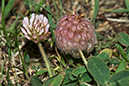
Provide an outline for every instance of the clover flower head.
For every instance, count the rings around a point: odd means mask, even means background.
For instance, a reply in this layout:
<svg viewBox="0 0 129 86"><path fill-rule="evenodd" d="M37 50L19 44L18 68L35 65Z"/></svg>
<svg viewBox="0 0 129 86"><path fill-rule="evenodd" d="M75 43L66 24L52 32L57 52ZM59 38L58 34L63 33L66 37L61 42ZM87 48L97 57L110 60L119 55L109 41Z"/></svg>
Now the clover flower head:
<svg viewBox="0 0 129 86"><path fill-rule="evenodd" d="M71 14L67 14L62 17L57 23L55 34L55 39L57 47L63 52L68 53L74 57L75 58L79 58L80 56L79 52L80 50L88 53L86 54L89 54L94 48L96 41L96 36L95 32L94 27L90 21L82 14L79 15L75 13Z"/></svg>
<svg viewBox="0 0 129 86"><path fill-rule="evenodd" d="M49 28L50 26L48 22L48 20L44 15L40 14L41 15L37 15L34 13L32 14L30 19L27 18L29 17L24 17L23 21L23 25L24 26L20 27L22 32L27 39L30 40L31 40L35 43L37 43L41 41L47 37L48 35Z"/></svg>

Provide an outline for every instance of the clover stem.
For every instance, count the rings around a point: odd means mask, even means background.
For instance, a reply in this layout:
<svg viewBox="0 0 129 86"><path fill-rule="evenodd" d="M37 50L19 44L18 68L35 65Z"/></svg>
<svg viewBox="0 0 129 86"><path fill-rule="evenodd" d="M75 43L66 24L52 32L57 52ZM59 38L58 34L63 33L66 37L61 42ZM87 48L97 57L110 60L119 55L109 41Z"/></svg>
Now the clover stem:
<svg viewBox="0 0 129 86"><path fill-rule="evenodd" d="M86 67L87 67L87 62L83 53L80 49L79 52L79 53Z"/></svg>
<svg viewBox="0 0 129 86"><path fill-rule="evenodd" d="M46 65L48 72L50 77L52 77L52 74L49 63L46 55L42 45L41 43L38 43L38 47L39 47L41 53Z"/></svg>

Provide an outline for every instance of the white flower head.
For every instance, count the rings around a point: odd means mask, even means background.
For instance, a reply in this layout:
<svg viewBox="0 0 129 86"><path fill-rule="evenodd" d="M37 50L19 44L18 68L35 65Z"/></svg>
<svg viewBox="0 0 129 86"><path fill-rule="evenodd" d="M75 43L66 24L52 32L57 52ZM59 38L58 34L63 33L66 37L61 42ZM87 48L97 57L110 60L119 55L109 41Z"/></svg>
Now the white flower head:
<svg viewBox="0 0 129 86"><path fill-rule="evenodd" d="M48 20L44 15L40 14L41 15L37 15L34 13L33 12L30 19L27 18L29 17L24 17L23 22L22 21L23 25L24 26L20 27L22 32L27 39L30 40L34 41L35 43L39 43L38 42L43 40L44 39L48 36L48 33L50 25L49 26Z"/></svg>

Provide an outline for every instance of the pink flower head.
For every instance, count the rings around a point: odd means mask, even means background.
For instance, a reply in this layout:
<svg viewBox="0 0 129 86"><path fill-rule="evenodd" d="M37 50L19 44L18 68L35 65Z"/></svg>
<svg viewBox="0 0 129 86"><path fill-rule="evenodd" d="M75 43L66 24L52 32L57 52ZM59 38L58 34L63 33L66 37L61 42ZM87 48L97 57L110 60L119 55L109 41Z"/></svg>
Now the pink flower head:
<svg viewBox="0 0 129 86"><path fill-rule="evenodd" d="M33 42L37 43L42 40L46 38L48 35L49 28L50 26L48 22L48 20L45 16L41 14L39 15L35 15L35 13L32 14L30 19L27 18L29 17L24 17L23 21L23 25L24 26L20 27L22 32L27 39L30 40L35 41Z"/></svg>

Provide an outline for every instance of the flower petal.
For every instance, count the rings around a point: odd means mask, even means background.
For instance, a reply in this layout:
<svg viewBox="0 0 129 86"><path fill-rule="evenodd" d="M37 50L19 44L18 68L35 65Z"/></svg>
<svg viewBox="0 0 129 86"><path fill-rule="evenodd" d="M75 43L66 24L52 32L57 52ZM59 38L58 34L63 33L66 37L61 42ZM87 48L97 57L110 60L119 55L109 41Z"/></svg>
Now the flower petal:
<svg viewBox="0 0 129 86"><path fill-rule="evenodd" d="M37 37L36 33L35 35L34 33L33 38L36 39Z"/></svg>
<svg viewBox="0 0 129 86"><path fill-rule="evenodd" d="M48 22L48 20L45 16L43 20L43 25L46 25Z"/></svg>
<svg viewBox="0 0 129 86"><path fill-rule="evenodd" d="M23 27L20 27L22 32L23 32L25 36L28 40L32 40L34 43L38 43L40 40L44 39L47 35L47 33L49 30L50 25L48 24L48 20L44 15L40 14L41 15L37 15L34 13L33 12L30 19L26 17L24 17L23 22Z"/></svg>
<svg viewBox="0 0 129 86"><path fill-rule="evenodd" d="M33 12L30 19L30 23L32 23L34 21L35 15Z"/></svg>
<svg viewBox="0 0 129 86"><path fill-rule="evenodd" d="M44 28L40 29L39 35L40 35L44 32Z"/></svg>
<svg viewBox="0 0 129 86"><path fill-rule="evenodd" d="M37 27L37 31L38 33L41 29L41 27Z"/></svg>
<svg viewBox="0 0 129 86"><path fill-rule="evenodd" d="M31 38L27 35L24 36L29 40L31 40Z"/></svg>
<svg viewBox="0 0 129 86"><path fill-rule="evenodd" d="M27 34L27 33L23 27L20 27L20 28L23 34L24 33L26 36Z"/></svg>
<svg viewBox="0 0 129 86"><path fill-rule="evenodd" d="M38 43L37 39L35 42L34 40L34 43Z"/></svg>
<svg viewBox="0 0 129 86"><path fill-rule="evenodd" d="M44 36L42 36L41 35L40 40L44 39Z"/></svg>
<svg viewBox="0 0 129 86"><path fill-rule="evenodd" d="M27 32L27 33L31 35L32 34L29 28L26 28Z"/></svg>
<svg viewBox="0 0 129 86"><path fill-rule="evenodd" d="M38 19L38 15L37 14L34 22L34 26L36 24Z"/></svg>
<svg viewBox="0 0 129 86"><path fill-rule="evenodd" d="M32 26L35 16L35 13L32 13L30 20L30 25L29 26L31 30Z"/></svg>
<svg viewBox="0 0 129 86"><path fill-rule="evenodd" d="M23 23L23 27L26 28L28 27L29 23L29 21L27 17L24 17Z"/></svg>
<svg viewBox="0 0 129 86"><path fill-rule="evenodd" d="M43 15L41 15L43 14L39 15L38 19L39 17L38 21L39 19L40 24L43 20Z"/></svg>
<svg viewBox="0 0 129 86"><path fill-rule="evenodd" d="M48 23L45 29L45 34L48 32L50 25Z"/></svg>

